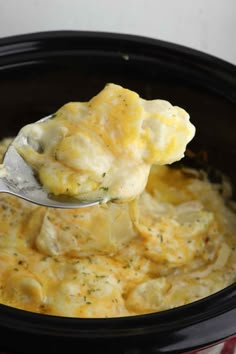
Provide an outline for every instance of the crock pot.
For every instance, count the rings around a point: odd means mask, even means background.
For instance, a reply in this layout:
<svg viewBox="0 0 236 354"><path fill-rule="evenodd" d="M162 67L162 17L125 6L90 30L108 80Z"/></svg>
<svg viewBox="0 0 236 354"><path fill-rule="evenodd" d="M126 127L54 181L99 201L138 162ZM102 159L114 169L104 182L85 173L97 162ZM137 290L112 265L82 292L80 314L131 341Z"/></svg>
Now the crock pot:
<svg viewBox="0 0 236 354"><path fill-rule="evenodd" d="M190 114L198 133L188 147L195 152L207 151L209 164L229 175L236 186L236 67L231 64L217 58L192 49L150 38L130 35L96 32L66 31L56 31L30 34L0 39L0 108L1 122L0 137L13 136L25 124L47 116L68 101L87 100L101 90L107 82L113 82L136 91L145 99L158 98L165 99L186 109ZM0 350L21 353L64 352L108 353L131 354L199 352L205 347L210 347L207 352L221 353L224 347L227 353L233 353L235 345L236 325L236 283L202 300L174 309L152 314L118 318L83 319L42 315L0 305Z"/></svg>

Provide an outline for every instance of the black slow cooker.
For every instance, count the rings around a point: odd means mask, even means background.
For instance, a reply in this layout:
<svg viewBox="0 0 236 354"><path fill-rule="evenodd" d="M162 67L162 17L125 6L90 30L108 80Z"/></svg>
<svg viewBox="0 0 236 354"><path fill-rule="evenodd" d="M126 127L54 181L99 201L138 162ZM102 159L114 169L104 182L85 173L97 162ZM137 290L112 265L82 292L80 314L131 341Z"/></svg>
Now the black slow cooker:
<svg viewBox="0 0 236 354"><path fill-rule="evenodd" d="M150 99L156 98L167 99L172 103L183 107L190 113L191 119L197 130L196 136L188 147L195 152L207 151L209 164L227 174L236 186L236 67L217 58L189 48L145 37L97 32L57 31L30 34L0 39L0 106L1 124L0 137L13 136L25 124L39 119L50 114L66 102L87 100L101 90L107 82L113 82L138 92L143 98ZM202 348L220 343L219 350L231 338L231 350L235 346L233 338L236 334L236 283L225 289L202 300L174 309L152 314L121 318L77 319L37 314L0 305L0 350L10 353L40 353L44 352L137 354L160 353L181 353L198 351Z"/></svg>

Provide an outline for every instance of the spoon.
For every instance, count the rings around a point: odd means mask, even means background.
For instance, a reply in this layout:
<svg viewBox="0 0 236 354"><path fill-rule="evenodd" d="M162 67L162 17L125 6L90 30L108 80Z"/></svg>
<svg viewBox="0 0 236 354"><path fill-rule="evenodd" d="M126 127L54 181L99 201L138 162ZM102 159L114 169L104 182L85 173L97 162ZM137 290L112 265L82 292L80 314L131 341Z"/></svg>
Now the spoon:
<svg viewBox="0 0 236 354"><path fill-rule="evenodd" d="M96 205L102 202L101 200L87 201L67 196L59 196L49 195L46 190L45 191L37 179L32 169L25 161L16 150L15 146L24 144L25 145L29 145L29 139L20 131L14 140L9 146L4 156L2 173L0 175L0 192L8 193L38 205L55 208L63 208L67 209L78 208L82 208ZM35 122L34 124L45 122L54 116L50 115Z"/></svg>

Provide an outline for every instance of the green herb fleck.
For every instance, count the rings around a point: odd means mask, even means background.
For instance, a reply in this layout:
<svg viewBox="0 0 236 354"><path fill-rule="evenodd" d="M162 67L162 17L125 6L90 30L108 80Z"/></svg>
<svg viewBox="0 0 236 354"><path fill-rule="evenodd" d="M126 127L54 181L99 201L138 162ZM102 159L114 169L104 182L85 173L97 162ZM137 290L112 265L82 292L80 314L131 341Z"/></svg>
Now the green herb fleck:
<svg viewBox="0 0 236 354"><path fill-rule="evenodd" d="M120 197L115 197L111 199L112 202L116 201L120 199Z"/></svg>
<svg viewBox="0 0 236 354"><path fill-rule="evenodd" d="M99 188L105 191L108 191L110 189L107 187L102 186L102 187Z"/></svg>
<svg viewBox="0 0 236 354"><path fill-rule="evenodd" d="M78 260L74 262L71 264L75 265L80 263L80 260Z"/></svg>
<svg viewBox="0 0 236 354"><path fill-rule="evenodd" d="M89 290L87 291L89 295L92 294L92 293L100 290L100 288L94 288L96 289L92 288L91 289L87 289Z"/></svg>
<svg viewBox="0 0 236 354"><path fill-rule="evenodd" d="M163 241L163 235L161 234L157 234L157 237L161 238L160 239L161 244Z"/></svg>
<svg viewBox="0 0 236 354"><path fill-rule="evenodd" d="M124 269L130 268L130 264L127 263L127 264L123 266L123 270Z"/></svg>
<svg viewBox="0 0 236 354"><path fill-rule="evenodd" d="M48 256L44 256L41 260L42 261L46 261L48 258Z"/></svg>

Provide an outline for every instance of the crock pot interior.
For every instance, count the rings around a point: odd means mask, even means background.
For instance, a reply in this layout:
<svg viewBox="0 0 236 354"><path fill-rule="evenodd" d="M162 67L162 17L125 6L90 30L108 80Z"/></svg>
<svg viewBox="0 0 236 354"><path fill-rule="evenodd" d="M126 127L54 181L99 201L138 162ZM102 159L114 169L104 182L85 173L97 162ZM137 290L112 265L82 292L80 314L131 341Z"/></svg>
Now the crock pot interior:
<svg viewBox="0 0 236 354"><path fill-rule="evenodd" d="M235 67L218 59L190 49L151 39L132 36L87 32L68 32L41 33L8 38L0 40L0 72L1 82L0 87L1 137L14 136L24 124L37 120L52 113L65 103L71 101L86 101L100 91L106 83L113 82L138 92L141 97L148 99L161 98L187 109L196 128L196 136L189 146L191 150L198 152L203 150L207 151L210 164L226 173L236 186L236 169L234 164L236 156L236 143L235 139L236 123L235 115L236 101L236 71ZM95 336L97 325L104 329L108 337L115 339L114 330L132 322L124 319L112 321L113 332L109 332L109 327L104 326L104 322L63 322L57 317L51 328L47 316L31 315L2 306L0 306L0 317L6 321L6 325L1 321L0 325L6 336L10 328L16 336L17 328L27 323L40 323L42 337L45 335L43 328L48 329L49 337L57 338L64 332L57 329L67 325L75 335L69 335L68 329L64 335L64 339L73 338L76 343L76 337L83 341L83 335L79 336L79 328L86 323L87 335L85 342L89 339L89 329L94 328L90 338L99 342L99 335ZM155 315L139 316L132 323L131 329L128 325L126 336L123 332L116 337L127 344L126 337L132 337L132 331L138 339L138 333L142 334L145 344L145 336L150 339L160 319ZM168 338L158 340L164 342L159 348L152 337L154 352L173 352L178 349L188 349L192 346L186 340L189 334L184 332L175 336L174 332L169 335L169 347L165 343ZM227 321L235 314L235 286L231 286L226 292L222 292L217 298L219 308L223 303L222 314L228 313ZM208 343L236 332L235 323L227 330L207 338ZM192 312L192 326L197 322L189 305L187 314ZM204 312L211 303L202 301L202 308ZM228 296L230 300L230 308L226 308L224 299ZM170 321L171 316L169 311L167 317L161 317L161 321ZM195 342L195 346L203 344L199 337ZM181 318L186 313L181 310L177 317ZM31 333L28 327L25 333Z"/></svg>

